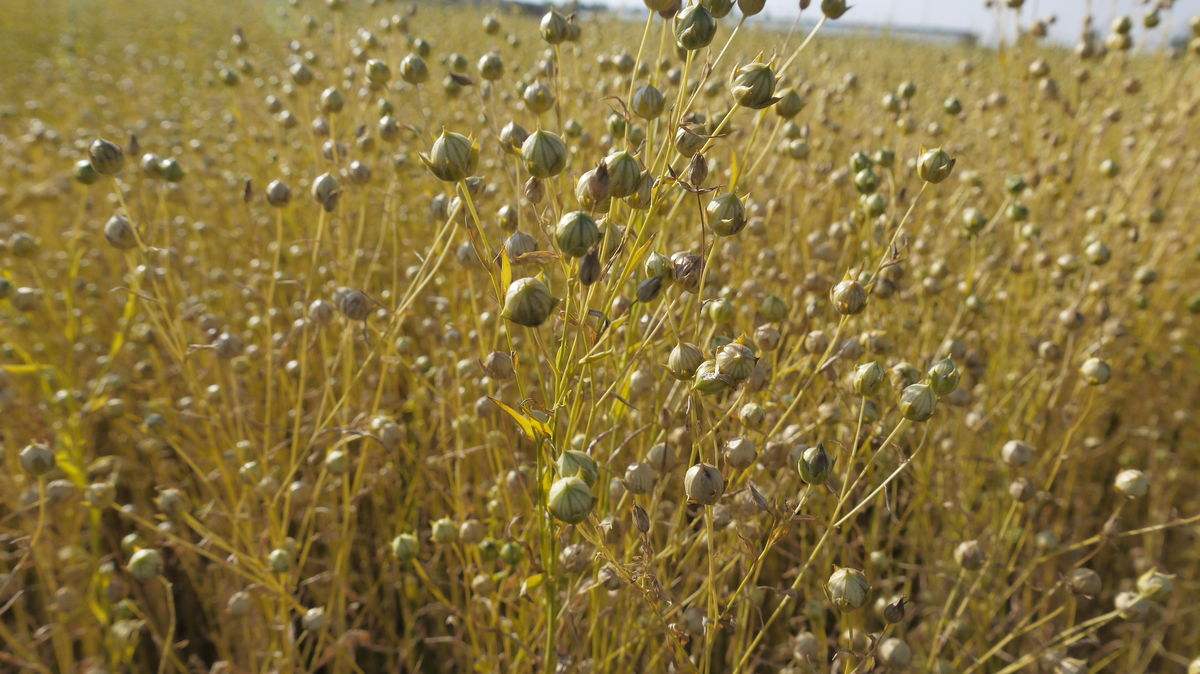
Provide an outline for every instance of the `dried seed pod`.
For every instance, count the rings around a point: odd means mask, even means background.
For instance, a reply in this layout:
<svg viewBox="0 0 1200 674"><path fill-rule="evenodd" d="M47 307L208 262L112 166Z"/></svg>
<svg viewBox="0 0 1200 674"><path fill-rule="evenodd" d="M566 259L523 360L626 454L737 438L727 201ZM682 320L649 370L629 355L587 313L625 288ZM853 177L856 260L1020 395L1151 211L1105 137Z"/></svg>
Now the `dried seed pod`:
<svg viewBox="0 0 1200 674"><path fill-rule="evenodd" d="M552 45L557 45L563 43L568 39L570 30L567 19L555 10L552 9L542 17L539 26L539 31L543 39L548 43Z"/></svg>
<svg viewBox="0 0 1200 674"><path fill-rule="evenodd" d="M871 587L864 573L860 570L848 568L837 568L828 579L826 587L829 596L837 609L844 611L851 611L859 609L866 603Z"/></svg>
<svg viewBox="0 0 1200 674"><path fill-rule="evenodd" d="M397 536L391 541L390 546L391 554L398 560L402 562L407 562L415 559L419 552L420 548L419 541L416 536L410 533L402 533Z"/></svg>
<svg viewBox="0 0 1200 674"><path fill-rule="evenodd" d="M912 660L912 651L906 642L896 637L890 637L882 641L876 649L880 664L888 668L899 670L908 667Z"/></svg>
<svg viewBox="0 0 1200 674"><path fill-rule="evenodd" d="M314 200L321 205L328 212L333 212L340 194L340 185L338 179L326 171L313 180L310 191Z"/></svg>
<svg viewBox="0 0 1200 674"><path fill-rule="evenodd" d="M712 505L716 503L724 492L725 484L724 479L719 470L713 466L703 463L699 463L689 468L685 475L684 485L686 494L689 500L704 505Z"/></svg>
<svg viewBox="0 0 1200 674"><path fill-rule="evenodd" d="M334 294L333 303L338 310L350 320L355 321L365 321L370 317L372 301L362 291L350 288L341 288Z"/></svg>
<svg viewBox="0 0 1200 674"><path fill-rule="evenodd" d="M1111 369L1107 362L1099 358L1093 357L1087 359L1081 366L1079 371L1084 380L1091 385L1102 385L1107 383L1111 377Z"/></svg>
<svg viewBox="0 0 1200 674"><path fill-rule="evenodd" d="M1078 568L1073 570L1068 574L1067 579L1068 584L1072 592L1076 594L1088 597L1094 597L1098 596L1102 588L1102 582L1098 573L1091 569L1085 568Z"/></svg>
<svg viewBox="0 0 1200 674"><path fill-rule="evenodd" d="M843 316L854 315L862 312L866 308L867 298L865 288L856 280L843 280L833 287L830 292L830 299L836 311Z"/></svg>
<svg viewBox="0 0 1200 674"><path fill-rule="evenodd" d="M903 390L900 401L900 408L904 417L910 421L921 422L928 420L933 414L936 406L937 398L930 386L919 383L908 386Z"/></svg>
<svg viewBox="0 0 1200 674"><path fill-rule="evenodd" d="M671 258L672 266L672 280L683 289L689 292L697 292L704 267L704 259L699 255L686 251L682 251L673 254Z"/></svg>
<svg viewBox="0 0 1200 674"><path fill-rule="evenodd" d="M639 87L635 92L631 101L631 108L634 114L643 119L650 121L659 117L665 109L665 98L661 91L652 85L648 84Z"/></svg>
<svg viewBox="0 0 1200 674"><path fill-rule="evenodd" d="M886 375L882 367L874 361L858 365L852 376L852 385L855 392L864 397L868 397L874 394L882 383Z"/></svg>
<svg viewBox="0 0 1200 674"><path fill-rule="evenodd" d="M625 151L619 151L611 154L603 160L609 177L609 193L612 198L625 198L635 193L642 182L643 171L637 159Z"/></svg>
<svg viewBox="0 0 1200 674"><path fill-rule="evenodd" d="M835 20L841 18L850 8L846 0L822 0L821 5L821 9L824 15L830 19Z"/></svg>
<svg viewBox="0 0 1200 674"><path fill-rule="evenodd" d="M51 471L56 465L56 460L53 452L46 445L38 443L31 443L23 448L19 454L19 460L22 468L25 472L34 477L40 477Z"/></svg>
<svg viewBox="0 0 1200 674"><path fill-rule="evenodd" d="M938 361L928 370L927 377L930 385L934 392L939 398L947 396L958 388L961 375L954 362L949 356Z"/></svg>
<svg viewBox="0 0 1200 674"><path fill-rule="evenodd" d="M712 395L726 391L733 387L734 383L729 376L718 371L715 360L708 360L701 363L695 372L693 379L692 390L705 395Z"/></svg>
<svg viewBox="0 0 1200 674"><path fill-rule="evenodd" d="M400 62L399 71L402 79L409 84L414 85L418 85L426 82L429 78L428 66L420 55L414 53L408 55Z"/></svg>
<svg viewBox="0 0 1200 674"><path fill-rule="evenodd" d="M691 380L695 375L697 370L704 361L703 353L698 347L690 343L678 343L669 354L667 364L668 372L676 379L682 381Z"/></svg>
<svg viewBox="0 0 1200 674"><path fill-rule="evenodd" d="M594 247L581 259L578 273L578 277L581 284L586 287L594 284L600 280L603 271L599 256L598 249Z"/></svg>

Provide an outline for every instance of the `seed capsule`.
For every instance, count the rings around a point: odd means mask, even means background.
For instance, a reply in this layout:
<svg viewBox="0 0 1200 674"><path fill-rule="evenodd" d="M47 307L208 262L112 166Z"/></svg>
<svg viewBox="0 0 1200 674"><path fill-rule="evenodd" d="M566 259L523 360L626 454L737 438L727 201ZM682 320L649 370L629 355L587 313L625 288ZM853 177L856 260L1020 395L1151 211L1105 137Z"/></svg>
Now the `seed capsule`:
<svg viewBox="0 0 1200 674"><path fill-rule="evenodd" d="M127 568L131 575L138 580L144 582L154 579L162 573L163 567L163 561L161 553L157 550L152 548L144 548L132 553Z"/></svg>
<svg viewBox="0 0 1200 674"><path fill-rule="evenodd" d="M416 557L419 551L420 546L419 541L416 536L410 533L402 533L394 538L390 543L391 553L397 559L402 562L410 561Z"/></svg>
<svg viewBox="0 0 1200 674"><path fill-rule="evenodd" d="M1102 385L1107 383L1111 377L1111 368L1104 360L1094 357L1088 359L1080 366L1080 374L1087 383L1093 385Z"/></svg>
<svg viewBox="0 0 1200 674"><path fill-rule="evenodd" d="M1013 439L1007 442L1002 447L1001 452L1001 456L1004 462L1010 466L1019 467L1026 465L1032 461L1034 454L1034 448L1028 444L1022 441Z"/></svg>
<svg viewBox="0 0 1200 674"><path fill-rule="evenodd" d="M576 524L583 521L591 511L595 500L587 483L577 475L557 479L550 488L547 499L547 506L550 512L555 518L570 524Z"/></svg>
<svg viewBox="0 0 1200 674"><path fill-rule="evenodd" d="M845 0L822 0L821 5L821 9L824 15L830 19L834 20L838 19L846 13L850 8Z"/></svg>
<svg viewBox="0 0 1200 674"><path fill-rule="evenodd" d="M691 380L704 360L703 352L696 346L689 343L679 343L673 348L668 357L667 368L670 374L677 380L684 381Z"/></svg>
<svg viewBox="0 0 1200 674"><path fill-rule="evenodd" d="M100 138L93 141L89 147L89 161L95 172L101 175L112 176L120 172L124 165L125 159L123 150L117 145L105 139Z"/></svg>
<svg viewBox="0 0 1200 674"><path fill-rule="evenodd" d="M631 101L631 108L635 115L648 121L655 119L661 115L665 106L665 96L653 85L645 84L636 90Z"/></svg>
<svg viewBox="0 0 1200 674"><path fill-rule="evenodd" d="M954 559L961 567L967 570L977 570L982 567L985 560L985 554L980 544L975 540L969 540L961 543L957 546L954 552Z"/></svg>
<svg viewBox="0 0 1200 674"><path fill-rule="evenodd" d="M599 476L599 470L594 459L584 452L576 450L566 450L559 457L557 461L557 469L560 476L565 477L577 475L590 487L594 486Z"/></svg>
<svg viewBox="0 0 1200 674"><path fill-rule="evenodd" d="M711 395L723 392L733 387L733 382L729 376L718 372L715 360L707 360L702 362L695 372L693 379L692 390L705 395Z"/></svg>
<svg viewBox="0 0 1200 674"><path fill-rule="evenodd" d="M797 462L796 466L802 481L810 485L818 485L825 484L829 476L831 465L830 459L822 443L804 450Z"/></svg>
<svg viewBox="0 0 1200 674"><path fill-rule="evenodd" d="M827 582L826 589L836 608L843 611L851 611L859 609L866 603L871 587L864 573L860 570L848 568L838 568L832 573Z"/></svg>
<svg viewBox="0 0 1200 674"><path fill-rule="evenodd" d="M899 670L908 667L912 659L912 651L906 642L898 638L890 637L882 641L877 648L879 662L887 668Z"/></svg>
<svg viewBox="0 0 1200 674"><path fill-rule="evenodd" d="M943 150L939 148L924 153L918 161L918 176L926 182L935 184L943 181L950 176L956 161Z"/></svg>
<svg viewBox="0 0 1200 674"><path fill-rule="evenodd" d="M542 281L536 278L527 277L513 281L507 290L501 316L519 325L527 327L536 327L545 322L558 304L558 300L550 295L549 290Z"/></svg>
<svg viewBox="0 0 1200 674"><path fill-rule="evenodd" d="M708 464L700 463L689 468L685 475L685 492L689 500L705 505L711 505L717 502L723 493L725 486L723 477L718 469Z"/></svg>
<svg viewBox="0 0 1200 674"><path fill-rule="evenodd" d="M716 21L710 12L702 5L698 3L687 6L674 17L674 34L677 46L681 49L691 51L701 49L709 45L714 38L717 28Z"/></svg>
<svg viewBox="0 0 1200 674"><path fill-rule="evenodd" d="M1088 597L1094 597L1098 595L1102 588L1102 582L1098 573L1091 569L1085 568L1078 568L1071 571L1066 578L1072 592L1076 594Z"/></svg>
<svg viewBox="0 0 1200 674"><path fill-rule="evenodd" d="M856 369L852 377L852 385L856 393L863 397L867 397L875 393L884 380L886 373L882 367L875 361L860 364Z"/></svg>
<svg viewBox="0 0 1200 674"><path fill-rule="evenodd" d="M279 180L273 180L267 185L266 195L268 203L271 207L281 208L285 206L290 202L291 194L290 188L286 184Z"/></svg>
<svg viewBox="0 0 1200 674"><path fill-rule="evenodd" d="M901 412L906 419L917 422L923 422L932 417L937 401L936 396L930 386L923 384L914 384L905 388L902 393L900 403Z"/></svg>
<svg viewBox="0 0 1200 674"><path fill-rule="evenodd" d="M934 364L927 373L927 377L934 392L939 398L947 396L958 387L961 375L952 358L946 357Z"/></svg>
<svg viewBox="0 0 1200 674"><path fill-rule="evenodd" d="M570 30L567 19L556 11L552 9L543 16L539 25L539 31L543 39L548 43L552 45L557 45L563 43L568 39Z"/></svg>
<svg viewBox="0 0 1200 674"><path fill-rule="evenodd" d="M1142 471L1134 469L1127 469L1121 471L1116 477L1114 481L1114 486L1117 492L1128 498L1133 499L1144 497L1148 493L1149 487L1149 480Z"/></svg>
<svg viewBox="0 0 1200 674"><path fill-rule="evenodd" d="M56 462L54 454L45 444L33 443L24 447L19 454L19 458L22 469L31 476L38 477L46 474L56 466Z"/></svg>
<svg viewBox="0 0 1200 674"><path fill-rule="evenodd" d="M733 236L740 232L745 226L747 222L744 207L741 200L733 193L724 193L715 198L706 206L710 225L718 236Z"/></svg>
<svg viewBox="0 0 1200 674"><path fill-rule="evenodd" d="M576 258L581 257L600 241L601 235L596 222L588 215L581 211L573 211L563 215L555 230L556 242L561 251L568 256Z"/></svg>
<svg viewBox="0 0 1200 674"><path fill-rule="evenodd" d="M567 148L561 139L555 134L543 130L539 130L528 136L521 148L521 153L524 165L529 174L535 178L542 179L547 179L558 175L565 169L567 160Z"/></svg>
<svg viewBox="0 0 1200 674"><path fill-rule="evenodd" d="M402 79L409 84L414 85L418 85L426 82L429 78L428 66L419 54L409 54L400 62L399 71Z"/></svg>
<svg viewBox="0 0 1200 674"><path fill-rule="evenodd" d="M778 99L774 97L775 85L775 76L773 70L765 63L751 63L738 70L733 82L732 93L736 102L743 107L759 110L764 109L775 103Z"/></svg>
<svg viewBox="0 0 1200 674"><path fill-rule="evenodd" d="M122 250L133 249L137 244L137 236L131 223L125 216L117 214L111 217L106 223L104 229L104 235L107 242L115 248Z"/></svg>
<svg viewBox="0 0 1200 674"><path fill-rule="evenodd" d="M465 180L474 172L479 156L478 147L468 138L460 134L443 131L432 147L429 155L421 154L420 158L425 165L438 179L448 182L457 182Z"/></svg>
<svg viewBox="0 0 1200 674"><path fill-rule="evenodd" d="M836 311L842 315L854 315L862 312L865 308L867 301L866 291L860 283L854 280L843 280L833 287L830 292L830 298Z"/></svg>
<svg viewBox="0 0 1200 674"><path fill-rule="evenodd" d="M340 185L338 180L331 174L326 171L314 179L311 188L311 194L314 200L321 205L328 212L332 212L336 206L337 200L340 194Z"/></svg>

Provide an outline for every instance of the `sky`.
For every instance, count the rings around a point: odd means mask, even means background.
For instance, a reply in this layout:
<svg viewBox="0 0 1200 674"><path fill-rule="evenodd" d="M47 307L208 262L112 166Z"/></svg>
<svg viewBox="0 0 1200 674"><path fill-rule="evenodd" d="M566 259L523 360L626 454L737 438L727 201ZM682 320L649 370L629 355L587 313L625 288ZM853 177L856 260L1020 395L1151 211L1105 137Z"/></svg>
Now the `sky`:
<svg viewBox="0 0 1200 674"><path fill-rule="evenodd" d="M850 0L853 7L844 19L856 22L889 25L911 25L970 30L980 35L985 41L994 42L999 34L995 10L984 8L984 0ZM1143 0L1027 0L1021 14L1025 25L1034 19L1057 15L1058 19L1051 31L1051 36L1060 42L1074 43L1080 34L1083 18L1091 7L1099 29L1104 33L1114 17L1124 14L1131 16L1140 31L1141 19L1147 10ZM1200 14L1200 0L1176 0L1175 9L1163 15L1163 25L1170 35L1186 32L1189 18ZM767 0L766 11L776 15L794 16L798 6L797 0ZM644 7L641 0L596 0L603 3L621 7ZM1011 10L1005 10L1005 30L1012 32ZM816 19L820 0L812 0L813 7L806 11Z"/></svg>

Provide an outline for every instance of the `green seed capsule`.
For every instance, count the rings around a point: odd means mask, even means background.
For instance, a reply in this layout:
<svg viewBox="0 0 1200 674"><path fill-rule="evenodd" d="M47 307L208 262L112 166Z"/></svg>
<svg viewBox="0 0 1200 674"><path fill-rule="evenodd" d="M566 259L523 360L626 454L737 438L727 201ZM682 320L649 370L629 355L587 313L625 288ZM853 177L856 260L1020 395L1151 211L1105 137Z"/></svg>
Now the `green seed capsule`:
<svg viewBox="0 0 1200 674"><path fill-rule="evenodd" d="M631 195L636 192L642 181L642 169L637 159L625 151L618 151L606 157L604 161L609 177L609 193L612 198L620 199Z"/></svg>
<svg viewBox="0 0 1200 674"><path fill-rule="evenodd" d="M864 397L872 395L878 390L886 375L884 369L875 361L859 364L852 376L852 385L856 393Z"/></svg>
<svg viewBox="0 0 1200 674"><path fill-rule="evenodd" d="M542 130L538 130L528 136L521 148L522 158L526 169L532 177L540 179L547 179L558 175L565 169L567 160L567 148L561 139L555 134Z"/></svg>
<svg viewBox="0 0 1200 674"><path fill-rule="evenodd" d="M933 365L927 373L931 388L938 397L943 397L953 392L958 386L961 376L960 372L951 358L946 357Z"/></svg>
<svg viewBox="0 0 1200 674"><path fill-rule="evenodd" d="M740 68L734 78L732 90L733 97L738 104L744 107L758 110L767 108L779 100L774 97L775 83L775 76L773 70L765 63L752 63Z"/></svg>
<svg viewBox="0 0 1200 674"><path fill-rule="evenodd" d="M590 487L594 486L599 476L598 466L593 458L584 452L576 450L566 450L559 457L557 461L557 470L561 477L579 476Z"/></svg>
<svg viewBox="0 0 1200 674"><path fill-rule="evenodd" d="M801 480L810 485L817 485L824 484L829 476L831 465L830 459L823 444L819 443L815 446L807 448L802 452L796 464Z"/></svg>
<svg viewBox="0 0 1200 674"><path fill-rule="evenodd" d="M637 116L648 121L655 119L661 115L665 106L665 97L657 88L648 84L640 87L636 90L631 102L631 109Z"/></svg>
<svg viewBox="0 0 1200 674"><path fill-rule="evenodd" d="M730 192L719 195L709 202L707 210L710 225L715 233L719 236L734 236L742 230L747 223L745 208L740 198Z"/></svg>
<svg viewBox="0 0 1200 674"><path fill-rule="evenodd" d="M517 324L528 327L539 327L551 314L558 303L557 299L551 296L549 290L542 281L536 278L527 277L513 281L507 290L501 316Z"/></svg>
<svg viewBox="0 0 1200 674"><path fill-rule="evenodd" d="M923 422L932 417L938 399L929 385L917 383L906 387L901 394L900 406L901 412L906 419L917 422Z"/></svg>
<svg viewBox="0 0 1200 674"><path fill-rule="evenodd" d="M583 521L592 510L595 500L587 483L578 474L558 479L552 485L547 496L547 506L551 514L557 519L570 524L576 524Z"/></svg>
<svg viewBox="0 0 1200 674"><path fill-rule="evenodd" d="M694 4L688 6L676 15L674 19L674 34L677 46L682 49L692 51L704 48L712 42L717 29L717 23L712 14L702 4Z"/></svg>
<svg viewBox="0 0 1200 674"><path fill-rule="evenodd" d="M918 161L918 176L927 183L940 183L950 176L956 161L952 158L944 150L937 148L924 153Z"/></svg>
<svg viewBox="0 0 1200 674"><path fill-rule="evenodd" d="M577 258L584 256L594 246L599 243L601 236L599 229L595 221L586 213L582 211L573 211L563 215L555 229L556 242L561 251L567 256Z"/></svg>
<svg viewBox="0 0 1200 674"><path fill-rule="evenodd" d="M438 179L448 182L458 182L464 180L474 172L479 156L479 150L469 138L460 134L443 131L433 145L428 155L421 154L420 158L425 165Z"/></svg>

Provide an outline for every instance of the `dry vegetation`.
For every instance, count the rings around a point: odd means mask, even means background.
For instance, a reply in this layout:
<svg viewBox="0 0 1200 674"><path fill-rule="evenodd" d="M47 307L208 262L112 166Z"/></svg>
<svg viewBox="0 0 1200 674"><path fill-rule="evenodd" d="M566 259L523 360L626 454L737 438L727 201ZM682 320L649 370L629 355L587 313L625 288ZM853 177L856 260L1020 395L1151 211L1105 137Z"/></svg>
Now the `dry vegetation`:
<svg viewBox="0 0 1200 674"><path fill-rule="evenodd" d="M1171 4L1122 20L1073 51L1038 44L1046 26L1008 0L1000 24L1026 29L999 51L828 37L738 21L762 1L705 0L672 19L550 15L542 18L423 2L9 2L0 18L0 670L34 672L1200 672L1200 36L1181 54L1142 49L1132 22L1152 26ZM803 15L836 19L843 3L824 0ZM670 17L678 0L645 0Z"/></svg>

